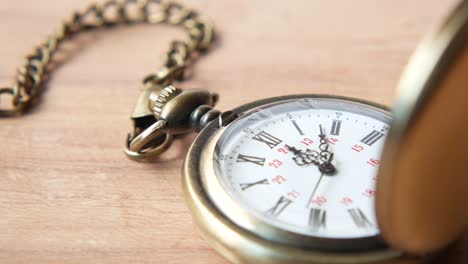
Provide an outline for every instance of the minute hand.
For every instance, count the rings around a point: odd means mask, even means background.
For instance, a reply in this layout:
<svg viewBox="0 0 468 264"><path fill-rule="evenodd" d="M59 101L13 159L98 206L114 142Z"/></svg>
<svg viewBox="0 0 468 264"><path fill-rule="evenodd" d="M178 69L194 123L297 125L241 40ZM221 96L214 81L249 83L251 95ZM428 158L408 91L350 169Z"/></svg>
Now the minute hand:
<svg viewBox="0 0 468 264"><path fill-rule="evenodd" d="M330 152L328 143L326 139L326 136L324 132L321 124L319 125L320 131L319 137L320 139L320 143L319 147L320 151L320 158L323 162L319 165L319 170L323 173L330 175L336 172L336 169L332 163L331 163L334 157L334 153Z"/></svg>

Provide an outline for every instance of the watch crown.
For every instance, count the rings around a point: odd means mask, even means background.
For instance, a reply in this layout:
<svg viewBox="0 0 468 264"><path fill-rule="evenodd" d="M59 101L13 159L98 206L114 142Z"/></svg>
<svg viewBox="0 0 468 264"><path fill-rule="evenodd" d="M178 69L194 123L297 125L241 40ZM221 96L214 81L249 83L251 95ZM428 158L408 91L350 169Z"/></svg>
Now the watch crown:
<svg viewBox="0 0 468 264"><path fill-rule="evenodd" d="M156 119L160 119L162 110L163 108L166 104L168 102L174 98L182 92L182 90L177 88L172 85L170 85L163 88L163 89L156 93L152 93L149 98L150 100L149 107L153 112Z"/></svg>

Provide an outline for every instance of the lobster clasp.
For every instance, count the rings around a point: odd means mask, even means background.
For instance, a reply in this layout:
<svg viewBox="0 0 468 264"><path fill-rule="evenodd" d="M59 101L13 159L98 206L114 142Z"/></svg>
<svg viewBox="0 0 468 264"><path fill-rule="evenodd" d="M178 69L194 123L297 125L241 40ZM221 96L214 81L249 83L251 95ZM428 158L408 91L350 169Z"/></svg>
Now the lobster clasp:
<svg viewBox="0 0 468 264"><path fill-rule="evenodd" d="M176 88L172 85L165 86L155 85L144 90L141 94L137 102L132 118L134 125L134 131L128 135L127 139L125 152L129 158L140 161L149 161L154 159L170 147L173 139L173 135L181 134L193 131L199 131L211 121L219 116L220 112L211 108L217 102L217 95L204 90L195 89L184 91Z"/></svg>
<svg viewBox="0 0 468 264"><path fill-rule="evenodd" d="M152 160L161 154L169 148L172 142L173 138L172 134L165 131L166 125L165 121L161 120L154 123L145 129L139 134L135 136L136 135L128 134L125 152L129 158L140 161L148 161ZM140 128L135 127L135 131Z"/></svg>
<svg viewBox="0 0 468 264"><path fill-rule="evenodd" d="M125 151L126 155L133 160L144 161L149 161L155 158L165 151L170 147L173 138L171 134L165 131L165 122L163 121L159 122L154 115L154 113L149 109L150 97L153 93L158 93L164 88L160 86L153 86L144 90L140 95L131 118L134 126L133 132L128 134L126 142Z"/></svg>

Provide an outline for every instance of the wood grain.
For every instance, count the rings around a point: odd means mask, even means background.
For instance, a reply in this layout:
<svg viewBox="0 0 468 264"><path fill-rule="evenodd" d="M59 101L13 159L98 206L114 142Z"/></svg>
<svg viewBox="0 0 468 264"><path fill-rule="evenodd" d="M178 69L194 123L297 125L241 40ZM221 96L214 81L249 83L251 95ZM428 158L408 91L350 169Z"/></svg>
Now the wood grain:
<svg viewBox="0 0 468 264"><path fill-rule="evenodd" d="M53 75L41 101L33 111L20 118L0 120L0 245L0 263L226 263L223 259L209 247L193 224L184 202L180 184L180 168L184 156L193 136L178 142L160 161L150 164L137 163L127 159L122 150L125 135L130 129L129 117L139 91L139 82L142 77L158 68L169 41L184 33L169 27L136 26L84 34L65 47L63 63ZM399 75L418 41L431 26L438 23L454 4L456 0L330 1L305 0L281 1L226 1L202 0L185 2L213 19L221 35L215 49L195 65L193 79L183 87L205 87L221 95L219 109L226 109L260 98L293 93L326 93L358 97L390 105ZM36 44L53 31L72 10L85 7L90 1L74 0L12 1L0 0L0 84L8 85L24 55ZM466 239L449 252L447 263L468 263L468 243Z"/></svg>

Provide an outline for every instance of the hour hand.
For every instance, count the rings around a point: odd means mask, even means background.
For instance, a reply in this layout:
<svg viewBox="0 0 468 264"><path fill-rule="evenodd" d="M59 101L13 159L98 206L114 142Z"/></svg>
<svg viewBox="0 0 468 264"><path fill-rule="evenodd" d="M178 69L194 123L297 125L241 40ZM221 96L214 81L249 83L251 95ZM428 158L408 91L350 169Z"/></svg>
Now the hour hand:
<svg viewBox="0 0 468 264"><path fill-rule="evenodd" d="M295 155L296 155L301 152L302 152L302 151L292 146L286 144L285 147L286 149L290 151Z"/></svg>
<svg viewBox="0 0 468 264"><path fill-rule="evenodd" d="M293 160L297 165L301 166L305 166L313 164L314 165L320 165L320 163L319 159L320 155L319 152L313 150L307 149L304 151L288 145L285 145L286 148L294 154Z"/></svg>

